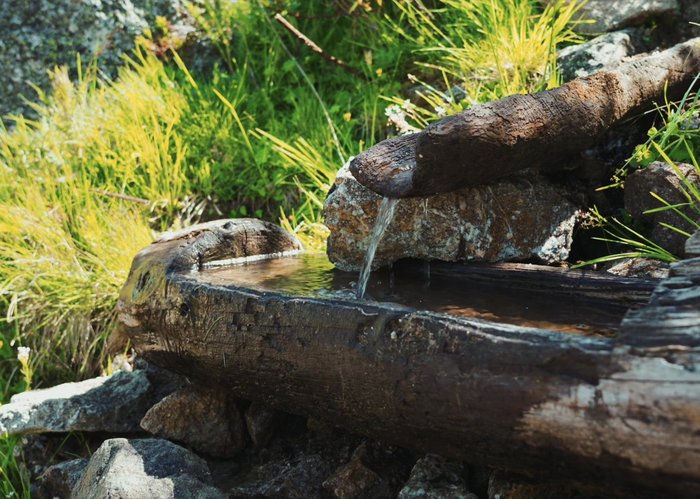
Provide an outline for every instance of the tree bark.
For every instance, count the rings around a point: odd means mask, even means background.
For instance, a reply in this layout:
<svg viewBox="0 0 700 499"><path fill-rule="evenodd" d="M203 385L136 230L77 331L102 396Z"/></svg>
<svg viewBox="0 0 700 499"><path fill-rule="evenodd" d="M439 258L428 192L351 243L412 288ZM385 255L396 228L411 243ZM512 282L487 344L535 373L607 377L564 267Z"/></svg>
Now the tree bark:
<svg viewBox="0 0 700 499"><path fill-rule="evenodd" d="M350 165L353 175L367 187L387 197L427 196L450 191L466 186L483 184L528 168L555 170L568 166L567 160L595 144L608 129L635 114L648 109L663 99L665 91L672 100L687 90L700 70L700 39L693 39L661 52L633 59L614 70L600 71L590 76L574 80L558 88L529 95L513 95L497 101L475 106L461 113L447 117L430 125L420 133L385 141L357 156Z"/></svg>
<svg viewBox="0 0 700 499"><path fill-rule="evenodd" d="M241 256L239 237L261 241L268 236L252 234L249 222L228 221L151 245L137 256L118 303L120 330L146 360L206 384L226 387L239 396L286 411L325 419L358 433L417 450L520 472L633 487L650 494L700 495L700 354L698 314L684 316L692 335L673 327L667 342L665 329L641 329L632 311L622 323L621 334L614 338L595 338L424 312L390 304L297 297L242 288L233 283L215 286L198 279L198 272L214 254L218 260ZM699 310L700 270L693 260L673 266L671 286L659 285L650 307L669 299ZM284 251L298 247L291 238L285 239L267 226L260 226L284 243L256 246ZM678 292L675 298L668 298L665 288ZM654 318L663 327L665 314Z"/></svg>

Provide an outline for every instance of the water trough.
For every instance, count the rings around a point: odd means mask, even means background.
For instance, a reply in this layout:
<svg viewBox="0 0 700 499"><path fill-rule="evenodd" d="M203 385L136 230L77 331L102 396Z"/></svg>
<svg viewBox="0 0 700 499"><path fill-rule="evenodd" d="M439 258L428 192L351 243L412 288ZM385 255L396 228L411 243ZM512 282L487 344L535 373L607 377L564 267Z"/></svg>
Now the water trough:
<svg viewBox="0 0 700 499"><path fill-rule="evenodd" d="M226 387L239 396L291 412L324 419L355 432L414 449L524 473L645 487L648 492L674 490L687 495L700 493L700 257L675 264L669 279L659 282L618 278L597 273L519 265L432 265L430 281L405 277L421 273L423 263L406 262L370 281L368 295L384 301L354 299L351 282L356 276L324 269L322 258L302 254L297 240L274 225L250 219L220 221L196 226L164 238L138 253L119 301L120 330L114 341L127 339L145 359L205 384Z"/></svg>

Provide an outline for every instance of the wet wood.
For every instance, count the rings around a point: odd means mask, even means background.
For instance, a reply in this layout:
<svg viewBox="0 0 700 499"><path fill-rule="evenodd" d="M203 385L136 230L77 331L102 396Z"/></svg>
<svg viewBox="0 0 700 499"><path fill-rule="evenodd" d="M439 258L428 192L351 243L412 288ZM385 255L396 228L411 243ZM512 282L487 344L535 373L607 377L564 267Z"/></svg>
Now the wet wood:
<svg viewBox="0 0 700 499"><path fill-rule="evenodd" d="M532 264L514 263L473 263L469 264L430 262L430 275L467 280L471 283L478 283L504 285L512 289L550 294L563 300L567 297L593 300L627 308L640 306L647 303L658 281L654 279L628 278L588 269L573 269ZM413 265L417 267L422 266L421 262ZM418 267L414 272L421 272ZM395 265L400 268L402 263Z"/></svg>
<svg viewBox="0 0 700 499"><path fill-rule="evenodd" d="M663 102L665 90L670 99L681 96L689 87L700 70L700 39L693 39L661 52L636 58L612 70L600 71L590 76L574 80L558 88L529 95L513 95L500 100L476 106L433 123L420 133L383 142L359 155L351 162L350 169L357 180L376 192L388 197L426 196L451 191L470 185L479 185L530 168L554 170L570 167L570 159L596 144L607 130L633 115Z"/></svg>
<svg viewBox="0 0 700 499"><path fill-rule="evenodd" d="M622 332L628 344L658 347L663 348L671 345L670 350L694 348L700 347L700 256L676 263L671 266L669 278L662 281L656 288L647 306L628 313L622 323Z"/></svg>
<svg viewBox="0 0 700 499"><path fill-rule="evenodd" d="M633 315L625 319L623 334L615 338L594 338L423 312L390 304L294 297L242 288L235 285L210 285L198 280L198 270L215 254L217 260L241 256L239 236L260 241L266 238L238 228L236 221L229 221L152 245L137 256L119 301L120 329L143 358L206 384L226 387L239 396L286 411L324 419L358 433L421 451L516 471L633 487L642 493L692 497L700 494L700 347L695 339L672 330L668 342L660 330L652 343L644 341L649 328L637 333ZM695 261L675 265L672 279L685 279L680 295L675 281L659 283L649 308L668 300L695 300L700 284ZM298 247L265 226L282 244L260 245L282 251Z"/></svg>

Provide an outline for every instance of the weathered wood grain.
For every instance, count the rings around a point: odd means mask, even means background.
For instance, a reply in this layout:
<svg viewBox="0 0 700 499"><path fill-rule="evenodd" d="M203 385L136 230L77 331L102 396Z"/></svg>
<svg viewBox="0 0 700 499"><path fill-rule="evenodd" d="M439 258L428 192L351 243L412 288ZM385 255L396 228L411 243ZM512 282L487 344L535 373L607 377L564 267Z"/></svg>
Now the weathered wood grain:
<svg viewBox="0 0 700 499"><path fill-rule="evenodd" d="M633 115L662 102L666 93L671 98L680 96L687 90L700 70L700 39L692 39L661 52L635 58L611 70L600 71L590 76L574 80L558 88L529 95L513 95L500 100L479 105L433 123L420 133L383 142L357 156L349 167L357 180L375 192L388 197L426 196L455 190L466 186L483 184L529 168L556 170L570 166L566 159L574 157L595 144L609 128Z"/></svg>
<svg viewBox="0 0 700 499"><path fill-rule="evenodd" d="M660 333L652 343L641 341L628 320L618 338L594 338L430 313L389 304L294 297L224 285L205 284L196 277L202 255L229 256L219 242L238 238L234 221L152 245L137 257L119 301L120 328L143 358L206 384L226 387L238 395L290 412L322 418L356 432L421 451L434 452L457 459L531 473L636 487L640 495L671 494L676 498L700 495L700 348L696 340L673 329L670 342L664 343ZM696 262L675 265L673 279L686 279L691 303L697 290ZM671 292L678 289L672 280L657 286L657 302L662 303L663 285Z"/></svg>

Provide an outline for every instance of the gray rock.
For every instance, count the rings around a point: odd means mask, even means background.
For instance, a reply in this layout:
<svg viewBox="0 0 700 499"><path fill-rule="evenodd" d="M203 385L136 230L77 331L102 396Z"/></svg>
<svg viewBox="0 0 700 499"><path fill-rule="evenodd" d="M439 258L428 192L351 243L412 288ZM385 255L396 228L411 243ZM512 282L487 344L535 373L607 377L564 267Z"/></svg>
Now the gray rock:
<svg viewBox="0 0 700 499"><path fill-rule="evenodd" d="M621 62L627 57L633 55L635 51L630 34L625 31L617 31L599 36L583 44L566 47L558 52L557 60L562 77L564 81L569 81L579 77L587 76L599 70L613 67Z"/></svg>
<svg viewBox="0 0 700 499"><path fill-rule="evenodd" d="M230 499L270 499L274 498L297 499L312 499L321 497L322 484L332 471L330 464L319 454L300 454L294 458L268 462L262 465L255 467L228 491Z"/></svg>
<svg viewBox="0 0 700 499"><path fill-rule="evenodd" d="M245 447L244 423L238 409L224 392L190 385L167 396L149 410L140 423L143 429L157 436L181 442L196 451L214 457L233 457Z"/></svg>
<svg viewBox="0 0 700 499"><path fill-rule="evenodd" d="M139 432L139 422L152 402L151 395L151 384L143 371L138 370L133 372L120 371L109 377L99 377L75 383L67 383L50 388L30 391L13 396L10 403L0 407L0 433L19 434L51 432L90 431L119 432Z"/></svg>
<svg viewBox="0 0 700 499"><path fill-rule="evenodd" d="M389 483L376 472L370 468L366 462L369 452L367 443L362 443L354 452L349 462L339 467L323 484L323 490L327 496L339 499L361 499L369 497L377 499L396 497L396 493L392 489Z"/></svg>
<svg viewBox="0 0 700 499"><path fill-rule="evenodd" d="M98 56L99 68L111 76L116 76L116 68L122 65L122 55L133 50L135 37L142 34L159 14L169 20L173 36L186 37L193 29L193 21L187 12L184 0L39 0L30 2L25 0L4 0L0 13L0 67L5 68L0 74L0 116L10 113L21 114L29 109L21 100L21 94L33 101L37 95L29 83L34 83L46 92L49 86L47 71L58 65L66 65L75 71L76 63L76 52L80 54L84 64Z"/></svg>
<svg viewBox="0 0 700 499"><path fill-rule="evenodd" d="M398 499L478 499L474 494L470 493L463 477L464 473L463 464L448 461L439 456L430 454L417 461L406 484L399 493Z"/></svg>
<svg viewBox="0 0 700 499"><path fill-rule="evenodd" d="M263 404L253 401L245 412L245 423L254 446L257 448L264 447L272 438L281 418L281 414L279 412L269 408Z"/></svg>
<svg viewBox="0 0 700 499"><path fill-rule="evenodd" d="M579 209L568 199L566 189L554 185L541 176L511 178L488 185L462 189L458 191L428 198L412 198L400 200L396 208L394 218L379 245L373 267L377 268L403 258L435 259L445 261L515 261L533 258L548 263L565 261L569 254L574 226L579 216ZM330 230L328 245L328 256L339 269L352 271L360 268L368 245L381 197L357 182L345 165L339 172L324 207L325 221Z"/></svg>
<svg viewBox="0 0 700 499"><path fill-rule="evenodd" d="M39 480L40 484L38 498L70 498L72 491L80 480L88 464L88 459L82 458L64 462L51 466L43 473Z"/></svg>
<svg viewBox="0 0 700 499"><path fill-rule="evenodd" d="M147 362L141 358L136 358L136 369L143 369L145 372L153 387L153 400L155 404L172 393L190 384L186 377Z"/></svg>
<svg viewBox="0 0 700 499"><path fill-rule="evenodd" d="M587 0L579 11L578 18L585 20L592 20L592 23L582 23L575 26L577 32L591 34L617 30L625 27L639 25L651 18L664 16L675 13L679 8L678 0Z"/></svg>
<svg viewBox="0 0 700 499"><path fill-rule="evenodd" d="M634 217L646 223L650 228L650 239L678 257L685 255L685 245L687 237L660 224L664 223L676 227L690 234L694 233L695 227L676 213L670 210L645 215L645 211L663 206L661 202L653 198L650 193L654 193L671 204L686 203L687 199L681 191L682 182L671 166L663 162L655 162L642 169L635 171L626 178L624 191L625 207ZM684 164L676 164L681 176L700 189L700 178L692 165Z"/></svg>
<svg viewBox="0 0 700 499"><path fill-rule="evenodd" d="M210 474L206 462L191 452L166 440L158 439L146 439L128 440L121 437L105 441L93 455L80 480L73 490L72 498L80 499L95 498L95 499L124 497L135 498L214 498L219 499L227 496L211 485Z"/></svg>
<svg viewBox="0 0 700 499"><path fill-rule="evenodd" d="M609 273L623 277L634 277L656 279L662 279L668 277L670 268L670 264L657 260L653 260L641 258L626 258L611 263L605 270Z"/></svg>

